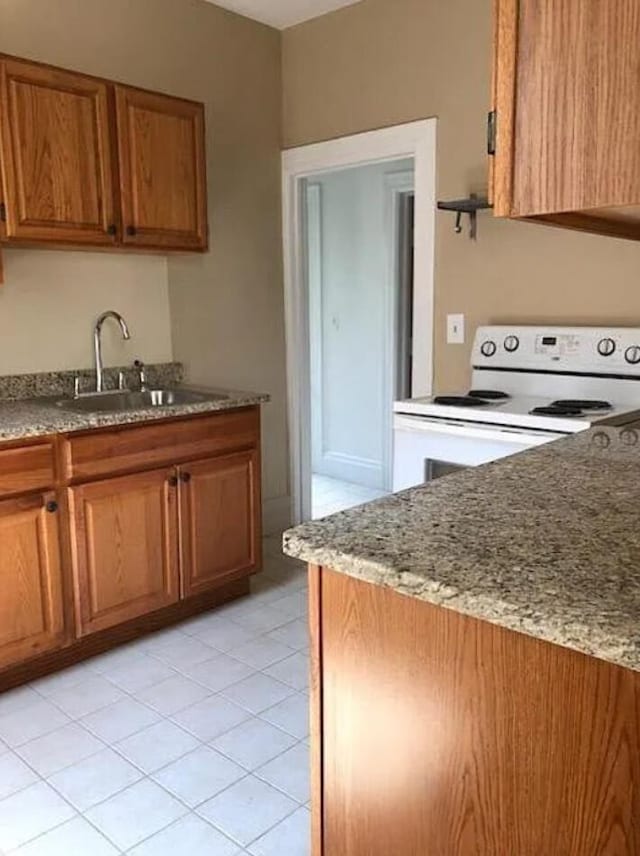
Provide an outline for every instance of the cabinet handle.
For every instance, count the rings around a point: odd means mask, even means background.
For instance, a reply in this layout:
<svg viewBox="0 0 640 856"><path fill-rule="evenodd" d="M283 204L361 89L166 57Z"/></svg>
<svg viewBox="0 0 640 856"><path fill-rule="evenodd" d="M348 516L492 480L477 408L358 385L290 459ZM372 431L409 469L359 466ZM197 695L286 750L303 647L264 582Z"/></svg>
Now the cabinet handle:
<svg viewBox="0 0 640 856"><path fill-rule="evenodd" d="M115 224L110 224L107 229L108 234L111 236L116 236L117 234L117 228Z"/></svg>
<svg viewBox="0 0 640 856"><path fill-rule="evenodd" d="M47 512L51 513L55 513L58 509L58 504L57 502L52 500L53 501L48 501L45 506Z"/></svg>
<svg viewBox="0 0 640 856"><path fill-rule="evenodd" d="M496 110L493 110L488 113L487 128L487 154L490 156L495 156L496 152L497 121L497 114Z"/></svg>
<svg viewBox="0 0 640 856"><path fill-rule="evenodd" d="M126 229L126 234L129 236L135 236L137 232L136 227L132 225L128 225Z"/></svg>
<svg viewBox="0 0 640 856"><path fill-rule="evenodd" d="M190 482L192 477L190 472L182 472L180 476L182 482L184 483L188 483Z"/></svg>
<svg viewBox="0 0 640 856"><path fill-rule="evenodd" d="M177 476L173 475L168 478L168 482L171 487L176 487L178 484L178 480Z"/></svg>

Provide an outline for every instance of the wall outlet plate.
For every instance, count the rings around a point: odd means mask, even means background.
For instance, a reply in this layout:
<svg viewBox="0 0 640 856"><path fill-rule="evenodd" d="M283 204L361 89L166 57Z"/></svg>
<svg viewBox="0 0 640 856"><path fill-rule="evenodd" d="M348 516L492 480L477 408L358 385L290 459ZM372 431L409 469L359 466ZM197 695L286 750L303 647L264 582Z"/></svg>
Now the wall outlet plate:
<svg viewBox="0 0 640 856"><path fill-rule="evenodd" d="M463 314L449 314L447 317L447 344L464 344L465 340L465 318Z"/></svg>

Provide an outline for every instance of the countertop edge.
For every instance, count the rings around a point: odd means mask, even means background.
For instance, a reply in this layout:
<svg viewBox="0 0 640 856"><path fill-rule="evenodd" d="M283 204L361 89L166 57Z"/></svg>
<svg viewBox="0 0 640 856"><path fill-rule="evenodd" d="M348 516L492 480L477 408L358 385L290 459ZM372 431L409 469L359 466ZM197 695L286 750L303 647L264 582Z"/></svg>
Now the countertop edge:
<svg viewBox="0 0 640 856"><path fill-rule="evenodd" d="M457 589L451 586L403 572L390 576L389 568L370 559L366 559L324 547L315 547L300 539L291 530L283 534L283 552L290 557L390 590L402 596L410 597L512 631L640 673L640 666L637 661L637 651L629 649L629 641L622 637L618 639L610 633L600 634L590 625L573 623L570 636L566 622L561 626L547 617L543 619L538 615L535 619L515 614L513 606L506 600L491 598ZM588 645L579 639L573 638L576 634L590 637L592 644ZM497 607L501 610L499 617L494 614Z"/></svg>

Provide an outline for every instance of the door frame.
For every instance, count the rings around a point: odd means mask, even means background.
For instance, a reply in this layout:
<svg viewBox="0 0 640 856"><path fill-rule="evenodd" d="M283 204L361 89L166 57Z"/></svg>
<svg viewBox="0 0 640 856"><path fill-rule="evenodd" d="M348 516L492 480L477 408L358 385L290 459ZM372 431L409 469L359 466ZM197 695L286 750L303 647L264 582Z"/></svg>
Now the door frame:
<svg viewBox="0 0 640 856"><path fill-rule="evenodd" d="M433 383L435 212L436 192L436 118L432 118L284 150L282 155L283 236L289 445L292 515L295 524L311 517L311 418L308 289L306 271L305 227L302 189L305 178L316 174L412 157L414 161L415 185L415 234L422 237L416 241L414 261L414 298L412 392L414 396L431 395Z"/></svg>

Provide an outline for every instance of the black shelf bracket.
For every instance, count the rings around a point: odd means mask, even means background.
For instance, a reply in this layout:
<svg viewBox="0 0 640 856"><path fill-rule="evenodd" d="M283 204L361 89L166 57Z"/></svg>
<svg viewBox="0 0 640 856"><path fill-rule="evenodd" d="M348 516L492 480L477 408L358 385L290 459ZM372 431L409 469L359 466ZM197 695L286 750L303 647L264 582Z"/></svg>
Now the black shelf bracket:
<svg viewBox="0 0 640 856"><path fill-rule="evenodd" d="M491 209L493 207L485 197L479 197L472 193L468 198L450 201L438 201L437 206L439 210L450 211L456 212L456 221L455 230L458 235L463 232L462 222L462 215L469 215L469 236L471 240L476 240L477 236L477 212L481 210Z"/></svg>

